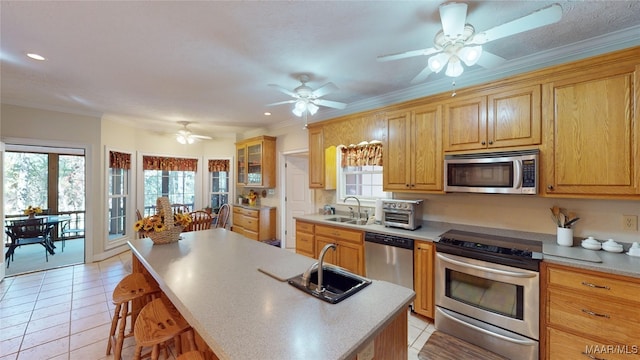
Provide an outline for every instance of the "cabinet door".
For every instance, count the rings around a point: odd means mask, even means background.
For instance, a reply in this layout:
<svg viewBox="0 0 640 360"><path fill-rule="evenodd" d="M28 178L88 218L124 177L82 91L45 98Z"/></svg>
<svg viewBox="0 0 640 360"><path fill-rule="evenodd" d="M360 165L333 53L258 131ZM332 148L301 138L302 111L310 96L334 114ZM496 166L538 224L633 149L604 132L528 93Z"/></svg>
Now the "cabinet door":
<svg viewBox="0 0 640 360"><path fill-rule="evenodd" d="M385 191L401 190L409 190L411 181L411 148L408 140L410 137L411 113L408 111L400 111L402 112L389 113L387 117L387 142L383 152L383 187Z"/></svg>
<svg viewBox="0 0 640 360"><path fill-rule="evenodd" d="M545 134L547 146L543 153L544 177L542 184L546 195L559 194L600 195L640 195L640 153L639 146L640 126L636 112L638 107L639 91L635 84L640 84L640 65L633 70L612 68L607 71L600 71L578 78L544 84L543 91Z"/></svg>
<svg viewBox="0 0 640 360"><path fill-rule="evenodd" d="M434 256L433 243L421 241L416 241L414 255L414 284L416 295L414 303L414 309L417 313L433 319L434 313L434 269L433 271Z"/></svg>
<svg viewBox="0 0 640 360"><path fill-rule="evenodd" d="M301 232L296 232L296 253L304 255L309 257L314 258L314 235L309 233Z"/></svg>
<svg viewBox="0 0 640 360"><path fill-rule="evenodd" d="M315 235L316 243L316 253L314 258L318 258L321 251L325 245L330 244L335 244L337 243L336 239L319 235ZM324 260L325 263L330 263L334 265L339 265L337 255L335 250L328 250L325 255Z"/></svg>
<svg viewBox="0 0 640 360"><path fill-rule="evenodd" d="M247 144L246 148L247 164L247 180L246 184L249 185L260 186L263 182L262 176L263 168L263 145L261 141Z"/></svg>
<svg viewBox="0 0 640 360"><path fill-rule="evenodd" d="M444 105L444 147L445 151L449 151L468 150L486 148L486 96L477 97L460 98L448 103Z"/></svg>
<svg viewBox="0 0 640 360"><path fill-rule="evenodd" d="M247 170L246 165L246 147L244 145L236 147L237 163L237 183L241 185L245 185L247 180L246 177Z"/></svg>
<svg viewBox="0 0 640 360"><path fill-rule="evenodd" d="M309 134L309 188L325 188L325 168L323 130L320 126L320 128L312 128L308 130Z"/></svg>
<svg viewBox="0 0 640 360"><path fill-rule="evenodd" d="M443 190L443 176L442 133L442 106L425 106L414 109L411 130L409 136L411 147L412 160L411 161L412 166L411 181L410 186L411 190L430 191L439 191ZM388 162L383 165L387 166Z"/></svg>
<svg viewBox="0 0 640 360"><path fill-rule="evenodd" d="M531 145L538 145L541 141L541 92L539 84L527 87L507 90L497 93L488 96L487 141L488 148Z"/></svg>
<svg viewBox="0 0 640 360"><path fill-rule="evenodd" d="M360 275L364 275L364 259L363 248L361 245L357 245L344 241L337 241L337 256L338 258L337 265L342 267L353 273Z"/></svg>

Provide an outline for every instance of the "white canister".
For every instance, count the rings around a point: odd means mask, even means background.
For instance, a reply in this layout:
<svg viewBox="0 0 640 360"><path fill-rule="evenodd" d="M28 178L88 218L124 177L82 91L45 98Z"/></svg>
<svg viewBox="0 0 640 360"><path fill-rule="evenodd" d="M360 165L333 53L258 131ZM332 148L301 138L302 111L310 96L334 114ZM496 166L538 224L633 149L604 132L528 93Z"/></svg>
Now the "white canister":
<svg viewBox="0 0 640 360"><path fill-rule="evenodd" d="M566 228L558 227L557 230L557 244L563 246L573 246L573 229L571 228Z"/></svg>

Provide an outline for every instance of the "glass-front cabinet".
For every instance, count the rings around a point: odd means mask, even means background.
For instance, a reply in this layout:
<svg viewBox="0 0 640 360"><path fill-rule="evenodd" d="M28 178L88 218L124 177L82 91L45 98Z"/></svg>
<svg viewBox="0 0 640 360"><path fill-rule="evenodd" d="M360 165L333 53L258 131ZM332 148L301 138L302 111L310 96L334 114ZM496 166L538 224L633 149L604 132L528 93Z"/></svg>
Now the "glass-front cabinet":
<svg viewBox="0 0 640 360"><path fill-rule="evenodd" d="M241 186L247 186L269 188L273 188L277 185L275 179L276 137L260 136L252 138L236 143L237 165L237 184Z"/></svg>

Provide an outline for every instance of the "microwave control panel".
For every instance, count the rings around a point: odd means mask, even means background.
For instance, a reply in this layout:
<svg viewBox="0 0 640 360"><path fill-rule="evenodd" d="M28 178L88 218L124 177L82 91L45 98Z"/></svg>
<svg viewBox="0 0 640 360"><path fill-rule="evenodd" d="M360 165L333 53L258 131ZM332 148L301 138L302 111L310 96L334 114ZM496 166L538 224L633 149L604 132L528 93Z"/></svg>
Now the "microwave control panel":
<svg viewBox="0 0 640 360"><path fill-rule="evenodd" d="M525 194L529 193L534 194L536 193L536 179L537 165L534 159L522 160L522 190Z"/></svg>

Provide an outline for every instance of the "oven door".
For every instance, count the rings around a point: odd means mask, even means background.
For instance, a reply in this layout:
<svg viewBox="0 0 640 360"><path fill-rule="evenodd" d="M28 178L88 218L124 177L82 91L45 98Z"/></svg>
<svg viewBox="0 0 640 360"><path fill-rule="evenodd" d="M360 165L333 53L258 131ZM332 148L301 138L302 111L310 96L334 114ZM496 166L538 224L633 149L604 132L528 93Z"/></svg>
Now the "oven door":
<svg viewBox="0 0 640 360"><path fill-rule="evenodd" d="M435 275L436 280L435 297L436 305L514 332L535 340L539 340L539 276L538 272L472 259L444 253L437 253Z"/></svg>
<svg viewBox="0 0 640 360"><path fill-rule="evenodd" d="M413 211L409 210L397 210L385 209L383 212L383 224L386 226L396 227L413 230L415 228L414 215Z"/></svg>

